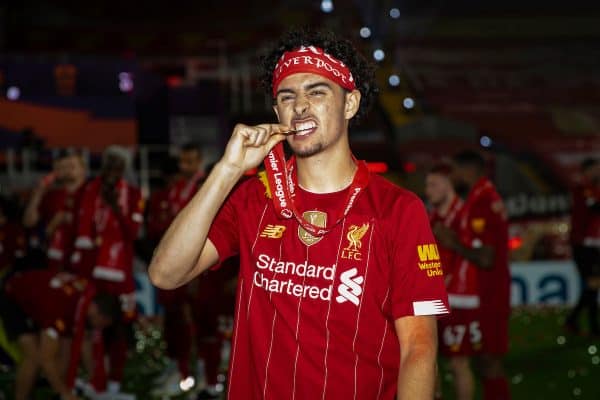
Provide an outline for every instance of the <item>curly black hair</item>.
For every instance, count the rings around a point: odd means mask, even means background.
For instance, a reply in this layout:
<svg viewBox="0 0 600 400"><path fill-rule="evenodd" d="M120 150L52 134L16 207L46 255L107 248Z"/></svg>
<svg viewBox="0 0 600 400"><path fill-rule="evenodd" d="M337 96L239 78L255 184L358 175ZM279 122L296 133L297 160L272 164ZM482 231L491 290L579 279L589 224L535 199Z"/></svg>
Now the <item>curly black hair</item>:
<svg viewBox="0 0 600 400"><path fill-rule="evenodd" d="M272 81L274 68L284 52L294 50L302 46L314 46L322 49L327 53L343 62L350 70L355 81L357 89L361 92L361 99L359 109L351 121L353 125L366 115L373 102L378 90L375 80L374 73L375 68L373 64L367 61L349 40L339 38L331 31L318 31L305 28L294 28L283 35L279 42L263 55L260 60L261 71L260 76L261 85L268 96L272 96Z"/></svg>

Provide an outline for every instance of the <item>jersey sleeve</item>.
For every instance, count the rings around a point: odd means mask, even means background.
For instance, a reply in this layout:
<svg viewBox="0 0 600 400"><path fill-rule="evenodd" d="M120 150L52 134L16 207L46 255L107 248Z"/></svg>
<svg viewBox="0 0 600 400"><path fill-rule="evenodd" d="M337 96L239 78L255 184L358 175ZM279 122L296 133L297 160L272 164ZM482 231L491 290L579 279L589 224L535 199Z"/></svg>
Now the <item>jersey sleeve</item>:
<svg viewBox="0 0 600 400"><path fill-rule="evenodd" d="M439 252L429 224L429 220L422 201L415 196L404 204L397 206L394 228L391 233L391 261L392 265L391 288L392 316L396 319L406 316L431 315L447 314L449 309Z"/></svg>
<svg viewBox="0 0 600 400"><path fill-rule="evenodd" d="M225 260L239 253L240 241L238 218L238 211L244 207L242 200L244 196L243 191L244 185L236 187L221 207L214 220L209 231L208 238L216 247L219 257L219 265Z"/></svg>

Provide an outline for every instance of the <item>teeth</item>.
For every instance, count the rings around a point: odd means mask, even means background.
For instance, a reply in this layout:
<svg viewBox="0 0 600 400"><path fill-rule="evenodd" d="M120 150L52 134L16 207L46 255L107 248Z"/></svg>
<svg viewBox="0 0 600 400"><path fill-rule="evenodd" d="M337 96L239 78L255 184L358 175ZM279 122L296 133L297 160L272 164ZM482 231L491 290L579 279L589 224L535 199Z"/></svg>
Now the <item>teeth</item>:
<svg viewBox="0 0 600 400"><path fill-rule="evenodd" d="M295 124L295 130L300 131L310 130L311 129L316 127L316 123L313 121L306 121L308 122L303 122Z"/></svg>

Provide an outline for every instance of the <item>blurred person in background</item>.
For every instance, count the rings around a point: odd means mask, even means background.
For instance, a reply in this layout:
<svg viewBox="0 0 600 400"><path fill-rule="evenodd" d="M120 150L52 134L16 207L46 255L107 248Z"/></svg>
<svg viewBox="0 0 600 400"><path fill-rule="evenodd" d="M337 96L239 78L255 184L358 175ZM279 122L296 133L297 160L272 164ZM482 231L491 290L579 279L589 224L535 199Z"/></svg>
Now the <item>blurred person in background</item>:
<svg viewBox="0 0 600 400"><path fill-rule="evenodd" d="M193 312L195 297L197 297L198 281L172 290L158 290L158 301L164 308L164 335L167 346L168 367L162 375L157 378L156 383L160 386L154 393L158 395L176 395L193 386L196 380L192 375L190 365L193 359L193 350L199 347L195 340L198 329ZM159 240L177 215L188 203L198 190L204 179L205 174L202 168L202 150L197 144L187 143L180 148L178 159L178 175L162 195L166 197L163 204L167 206L155 210L159 213L151 217L154 222L165 216L169 218L160 226L161 230L153 233Z"/></svg>
<svg viewBox="0 0 600 400"><path fill-rule="evenodd" d="M42 229L44 239L41 245L45 250L47 258L47 266L54 271L70 270L70 259L75 238L76 221L79 198L83 186L85 182L87 172L84 160L79 153L69 150L61 150L54 159L53 171L40 180L33 192L23 217L23 225L31 230ZM31 264L37 264L32 260Z"/></svg>
<svg viewBox="0 0 600 400"><path fill-rule="evenodd" d="M169 194L175 181L177 181L179 176L178 161L172 157L167 157L161 164L160 177L160 181L154 188L147 203L145 220L146 228L146 240L144 241L147 246L149 251L144 250L144 255L147 255L147 262L149 263L152 253L162 237L162 236L172 221L171 206L169 200Z"/></svg>
<svg viewBox="0 0 600 400"><path fill-rule="evenodd" d="M125 181L124 174L130 165L130 154L125 148L118 146L110 146L103 153L101 169L98 177L88 182L83 189L80 204L76 232L75 251L72 258L73 268L93 281L99 293L103 293L118 296L121 303L122 316L118 322L103 332L110 361L109 391L115 392L119 391L129 343L133 340L133 323L136 317L135 283L133 274L134 244L143 221L144 203L140 190ZM105 382L98 382L96 389L102 390Z"/></svg>
<svg viewBox="0 0 600 400"><path fill-rule="evenodd" d="M436 225L435 234L440 244L456 253L464 260L457 261L458 268L466 262L476 270L477 297L472 298L474 302L478 301L480 311L479 320L480 324L470 326L468 336L474 345L481 339L481 349L476 359L478 369L482 377L484 400L510 400L510 390L503 366L503 358L508 351L509 340L510 292L510 273L508 263L508 227L506 211L503 202L492 183L486 176L485 160L479 153L467 150L453 156L452 180L457 192L464 192L468 194L459 217L459 227L457 232L442 225ZM471 299L466 302L471 304Z"/></svg>
<svg viewBox="0 0 600 400"><path fill-rule="evenodd" d="M22 261L25 256L26 248L26 236L25 231L22 227L16 212L17 207L5 197L0 197L0 280L5 276L17 269L17 265Z"/></svg>
<svg viewBox="0 0 600 400"><path fill-rule="evenodd" d="M0 291L0 317L10 339L17 341L23 358L18 362L15 386L15 400L28 400L40 369L53 390L60 395L62 400L73 400L77 399L67 378L67 367L71 371L76 371L77 365L69 366L68 354L77 354L81 345L81 338L86 328L102 329L108 327L118 318L119 308L118 298L95 293L94 285L87 280L69 273L38 269L29 271L17 272L6 281ZM74 358L71 362L78 364L78 360ZM71 349L66 353L63 348Z"/></svg>
<svg viewBox="0 0 600 400"><path fill-rule="evenodd" d="M475 383L470 359L481 350L481 337L479 315L479 296L477 292L477 270L471 263L440 243L438 247L444 273L451 314L438 320L438 334L440 354L448 359L450 368L454 378L455 394L456 400L473 400L475 393ZM457 233L460 227L460 213L464 202L456 193L450 178L451 165L440 163L432 168L426 176L425 187L425 193L430 206L430 220L434 234L442 228L450 229Z"/></svg>
<svg viewBox="0 0 600 400"><path fill-rule="evenodd" d="M227 399L388 399L429 399L433 398L437 343L435 315L448 313L446 294L433 237L422 201L414 195L369 172L366 163L353 158L348 136L349 125L366 112L377 90L372 67L350 42L327 33L296 30L282 37L262 60L261 79L279 122L252 126L236 124L223 155L189 204L181 211L163 237L148 269L153 284L166 289L182 286L216 264L238 253L241 258ZM235 187L242 176L263 161L268 172L266 181L253 177ZM282 142L288 142L295 156L286 162ZM419 247L423 253L423 266L419 266Z"/></svg>
<svg viewBox="0 0 600 400"><path fill-rule="evenodd" d="M600 329L598 311L598 292L600 288L600 160L589 158L581 162L581 179L578 185L573 188L572 195L571 231L570 238L572 249L572 256L582 281L582 289L577 304L567 317L565 325L568 330L576 334L581 334L581 327L579 323L579 317L582 312L587 311L589 320L589 331L592 336L600 337Z"/></svg>

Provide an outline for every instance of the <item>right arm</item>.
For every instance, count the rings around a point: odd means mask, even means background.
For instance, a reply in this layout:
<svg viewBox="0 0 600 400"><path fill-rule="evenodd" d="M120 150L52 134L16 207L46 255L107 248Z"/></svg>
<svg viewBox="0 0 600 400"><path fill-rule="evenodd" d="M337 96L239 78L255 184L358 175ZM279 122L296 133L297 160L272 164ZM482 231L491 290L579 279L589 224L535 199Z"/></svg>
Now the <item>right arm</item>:
<svg viewBox="0 0 600 400"><path fill-rule="evenodd" d="M155 252L149 267L149 275L153 284L164 289L173 289L186 283L213 265L218 261L217 249L207 237L214 218L230 192L246 170L253 168L259 165L270 150L275 144L285 139L284 135L279 133L289 128L278 124L264 124L253 127L237 124L223 156L215 166L200 189L186 206L177 216L163 237Z"/></svg>

